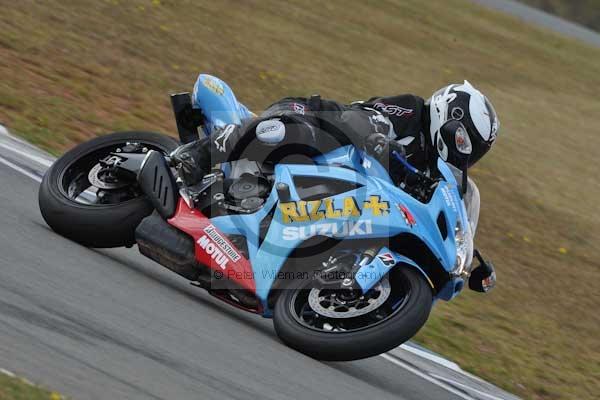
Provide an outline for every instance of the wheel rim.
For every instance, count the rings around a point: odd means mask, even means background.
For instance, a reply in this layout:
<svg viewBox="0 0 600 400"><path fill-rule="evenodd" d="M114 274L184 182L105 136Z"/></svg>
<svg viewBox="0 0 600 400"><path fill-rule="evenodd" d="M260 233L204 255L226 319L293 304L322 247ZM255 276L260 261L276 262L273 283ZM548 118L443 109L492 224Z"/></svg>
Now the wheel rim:
<svg viewBox="0 0 600 400"><path fill-rule="evenodd" d="M308 303L311 309L320 315L330 318L339 319L353 318L367 314L383 305L389 297L391 289L387 275L377 285L364 295L355 296L347 290L343 291L328 289L312 288L308 295Z"/></svg>
<svg viewBox="0 0 600 400"><path fill-rule="evenodd" d="M309 282L303 287L295 291L289 304L290 311L294 319L303 326L312 330L328 333L342 333L353 332L368 329L388 321L405 308L411 295L412 289L409 281L403 273L387 274L373 289L363 295L360 293L350 294L348 289L337 290L314 288L314 281ZM345 295L345 304L331 300L334 293L338 299L341 294ZM360 306L361 302L366 305Z"/></svg>
<svg viewBox="0 0 600 400"><path fill-rule="evenodd" d="M135 200L144 196L135 180L124 180L117 177L101 165L100 161L119 149L125 147L129 142L121 140L113 142L92 150L72 161L63 168L58 177L58 188L62 195L71 201L82 205L99 207L119 204ZM147 151L152 150L159 151L166 155L169 150L157 144L142 140L134 140Z"/></svg>

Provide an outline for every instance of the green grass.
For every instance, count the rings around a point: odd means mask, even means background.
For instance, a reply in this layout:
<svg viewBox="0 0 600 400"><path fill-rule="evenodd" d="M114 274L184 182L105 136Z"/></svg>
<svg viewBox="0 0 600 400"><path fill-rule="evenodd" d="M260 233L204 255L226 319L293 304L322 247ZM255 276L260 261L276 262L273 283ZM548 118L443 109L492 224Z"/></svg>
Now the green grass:
<svg viewBox="0 0 600 400"><path fill-rule="evenodd" d="M0 373L0 400L60 400L64 398L57 393L46 390L36 386L19 378L8 376Z"/></svg>
<svg viewBox="0 0 600 400"><path fill-rule="evenodd" d="M167 93L191 88L199 71L213 73L228 81L243 102L258 111L281 96L315 94L346 101L407 91L426 96L442 85L467 78L491 96L503 122L499 139L493 151L472 172L482 191L483 207L477 239L478 246L497 263L499 287L486 297L468 291L452 302L439 304L418 339L429 347L459 362L464 368L528 399L595 399L600 391L600 296L597 289L600 278L600 231L598 163L597 149L600 145L600 51L460 0L430 1L411 0L302 2L161 0L101 1L23 1L3 3L0 24L0 120L31 141L58 154L78 142L112 130L143 129L175 133Z"/></svg>

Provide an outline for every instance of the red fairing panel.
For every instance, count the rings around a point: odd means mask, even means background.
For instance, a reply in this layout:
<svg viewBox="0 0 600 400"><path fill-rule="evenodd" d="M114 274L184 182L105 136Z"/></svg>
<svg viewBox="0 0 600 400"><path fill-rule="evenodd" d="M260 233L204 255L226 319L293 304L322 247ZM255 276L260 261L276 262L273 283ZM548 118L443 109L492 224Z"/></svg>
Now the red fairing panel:
<svg viewBox="0 0 600 400"><path fill-rule="evenodd" d="M230 279L243 288L255 293L256 287L250 263L234 245L212 224L210 220L199 211L188 207L183 199L179 199L177 210L174 216L167 222L193 237L195 244L195 252L197 261L208 266L213 270L222 273L222 277Z"/></svg>

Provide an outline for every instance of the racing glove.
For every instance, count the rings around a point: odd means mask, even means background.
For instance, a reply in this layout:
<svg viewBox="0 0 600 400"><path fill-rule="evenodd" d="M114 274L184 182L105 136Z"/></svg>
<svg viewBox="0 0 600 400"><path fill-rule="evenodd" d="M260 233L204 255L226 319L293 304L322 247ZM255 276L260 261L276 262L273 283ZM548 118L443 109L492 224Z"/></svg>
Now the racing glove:
<svg viewBox="0 0 600 400"><path fill-rule="evenodd" d="M365 152L377 159L385 168L389 169L391 161L393 163L397 161L395 157L392 156L392 152L396 151L400 156L405 157L405 151L404 147L396 141L391 139L387 135L380 133L373 133L365 139Z"/></svg>

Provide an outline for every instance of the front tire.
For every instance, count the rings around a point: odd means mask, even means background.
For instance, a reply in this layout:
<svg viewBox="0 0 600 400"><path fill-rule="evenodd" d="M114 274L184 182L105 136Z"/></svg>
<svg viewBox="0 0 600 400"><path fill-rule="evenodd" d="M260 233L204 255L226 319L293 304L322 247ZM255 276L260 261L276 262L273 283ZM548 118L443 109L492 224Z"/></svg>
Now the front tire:
<svg viewBox="0 0 600 400"><path fill-rule="evenodd" d="M393 349L413 337L427 320L433 303L432 289L421 273L412 267L397 267L390 272L389 281L393 291L395 285L403 284L409 289L407 297L398 310L394 311L380 321L357 329L331 329L336 326L344 327L345 321L332 319L325 323L320 322L321 327L325 326L330 330L318 329L314 322L306 323L306 321L315 321L314 317L305 318L307 311L299 303L300 293L310 289L284 289L276 301L274 313L274 327L280 339L290 347L316 359L327 361L350 361L374 356ZM317 315L322 321L323 315ZM308 309L308 314L315 312Z"/></svg>
<svg viewBox="0 0 600 400"><path fill-rule="evenodd" d="M87 185L91 185L87 177L90 170L97 164L98 160L130 142L140 143L148 148L160 151L166 154L175 149L179 144L174 138L158 133L132 131L109 134L91 140L75 147L56 160L46 173L42 181L39 192L39 205L43 218L53 230L63 236L88 247L103 248L129 246L135 243L134 233L141 220L153 211L152 204L134 187L138 184L131 181L128 185L118 184L119 189L107 190L102 193L117 199L112 202L85 203L80 200L81 192L73 195Z"/></svg>

